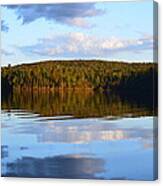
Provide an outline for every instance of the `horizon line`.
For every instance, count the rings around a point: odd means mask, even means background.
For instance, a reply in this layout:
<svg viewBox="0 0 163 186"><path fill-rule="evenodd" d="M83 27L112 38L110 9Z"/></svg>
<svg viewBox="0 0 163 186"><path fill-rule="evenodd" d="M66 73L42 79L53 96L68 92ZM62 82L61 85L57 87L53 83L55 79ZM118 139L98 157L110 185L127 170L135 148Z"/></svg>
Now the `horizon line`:
<svg viewBox="0 0 163 186"><path fill-rule="evenodd" d="M83 59L79 58L72 58L70 59L43 59L33 60L21 62L19 64L19 62L16 64L9 63L4 65L1 64L1 67L7 67L9 65L13 66L24 65L32 64L37 63L52 61L66 61L64 62L69 61L94 61L92 60L97 61L112 62L130 63L132 64L133 63L157 63L157 61L144 60L140 61L142 60L128 60L122 59L124 60L118 59L110 59L100 58L96 59L92 58Z"/></svg>

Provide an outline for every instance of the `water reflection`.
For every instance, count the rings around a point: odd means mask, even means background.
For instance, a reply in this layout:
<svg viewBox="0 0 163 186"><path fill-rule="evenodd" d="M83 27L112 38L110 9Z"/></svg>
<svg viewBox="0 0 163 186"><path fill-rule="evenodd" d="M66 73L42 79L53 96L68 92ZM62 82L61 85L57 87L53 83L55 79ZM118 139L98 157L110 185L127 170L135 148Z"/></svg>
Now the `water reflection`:
<svg viewBox="0 0 163 186"><path fill-rule="evenodd" d="M4 119L4 123L2 123L2 129L7 127L11 134L17 135L30 134L37 136L37 142L42 143L71 143L75 144L86 143L93 141L110 141L117 140L134 139L138 138L144 141L153 138L153 131L152 129L153 125L151 116L145 119L137 118L133 121L129 118L130 119L125 119L117 118L117 120L107 120L104 118L79 119L71 118L65 116L65 120L63 120L64 116L61 117L60 121L58 117L49 117L43 117L43 119L37 115L29 117L28 118L24 117L24 112L21 114L16 112L12 112L11 121L8 117L6 110L2 115ZM130 122L135 124L130 126ZM14 121L17 122L13 127ZM147 122L148 124L142 123Z"/></svg>
<svg viewBox="0 0 163 186"><path fill-rule="evenodd" d="M127 98L115 95L110 95L99 92L95 94L91 92L86 92L80 93L76 92L54 93L40 93L38 92L31 95L26 93L15 93L10 97L2 99L2 144L1 148L2 154L2 176L30 177L70 178L110 179L127 179L150 180L156 179L154 170L155 160L154 152L155 150L154 143L157 137L154 125L155 115L153 112L153 107L150 102L147 103L145 99L140 101L134 99L129 101Z"/></svg>
<svg viewBox="0 0 163 186"><path fill-rule="evenodd" d="M5 176L20 177L40 177L59 178L87 178L96 179L95 175L104 171L104 161L100 159L95 159L87 157L80 157L80 155L66 155L64 156L58 156L42 158L24 157L15 161L11 163L7 163L6 168L6 172Z"/></svg>
<svg viewBox="0 0 163 186"><path fill-rule="evenodd" d="M156 108L153 108L154 103L153 105L152 98L148 100L148 96L143 98L139 96L134 95L126 97L109 93L96 92L84 91L79 91L51 92L47 93L43 92L17 92L19 91L13 93L13 95L7 96L3 95L2 100L2 108L9 110L12 108L17 109L23 109L37 113L41 114L43 116L57 116L68 115L80 118L87 117L93 117L116 116L123 116L127 115L134 116L147 116L151 115L151 116L155 114Z"/></svg>

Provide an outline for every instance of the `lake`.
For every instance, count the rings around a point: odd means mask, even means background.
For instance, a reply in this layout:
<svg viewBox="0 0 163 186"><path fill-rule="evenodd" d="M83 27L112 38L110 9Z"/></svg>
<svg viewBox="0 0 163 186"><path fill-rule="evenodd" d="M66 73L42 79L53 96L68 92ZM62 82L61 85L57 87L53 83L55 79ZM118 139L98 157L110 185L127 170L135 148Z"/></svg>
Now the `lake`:
<svg viewBox="0 0 163 186"><path fill-rule="evenodd" d="M48 93L36 92L34 93L16 92L11 95L2 95L2 110L1 114L2 132L2 143L1 147L2 153L2 175L8 177L35 177L58 178L99 179L105 179L154 180L156 177L156 150L155 145L157 129L157 119L155 109L149 99L143 99L138 96L124 96L99 92L94 93L85 91L68 91L64 92L58 92Z"/></svg>

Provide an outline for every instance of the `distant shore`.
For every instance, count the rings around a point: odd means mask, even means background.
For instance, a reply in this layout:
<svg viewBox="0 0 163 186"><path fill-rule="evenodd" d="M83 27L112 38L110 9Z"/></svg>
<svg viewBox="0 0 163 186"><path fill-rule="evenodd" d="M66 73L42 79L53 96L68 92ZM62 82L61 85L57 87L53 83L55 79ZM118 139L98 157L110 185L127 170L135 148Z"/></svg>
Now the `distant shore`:
<svg viewBox="0 0 163 186"><path fill-rule="evenodd" d="M50 60L50 61L39 62L30 64L25 64L14 66L2 67L1 75L2 87L2 91L7 93L17 89L23 90L48 92L55 91L73 90L74 91L95 91L100 90L104 91L129 92L135 92L138 94L146 94L147 92L151 94L156 87L157 90L157 85L158 67L156 63L133 63L117 62L98 60L68 60L64 61L58 60L54 61Z"/></svg>

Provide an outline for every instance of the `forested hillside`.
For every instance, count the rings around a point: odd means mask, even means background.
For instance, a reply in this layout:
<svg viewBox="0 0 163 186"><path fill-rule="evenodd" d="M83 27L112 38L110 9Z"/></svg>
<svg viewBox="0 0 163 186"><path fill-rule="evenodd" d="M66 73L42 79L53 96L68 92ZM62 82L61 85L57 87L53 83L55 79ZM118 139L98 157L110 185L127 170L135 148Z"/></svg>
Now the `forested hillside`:
<svg viewBox="0 0 163 186"><path fill-rule="evenodd" d="M7 67L3 67L1 73L2 88L2 92L6 92L11 91L14 89L18 89L25 90L25 89L32 90L45 90L62 89L66 89L70 88L77 89L106 90L108 91L112 90L117 91L127 91L129 92L134 91L138 91L142 93L151 92L153 91L153 85L157 83L157 64L149 63L135 63L113 62L109 62L97 60L88 60L90 61L82 60L75 61L49 61L41 62L30 64L24 64L11 67L10 65Z"/></svg>

